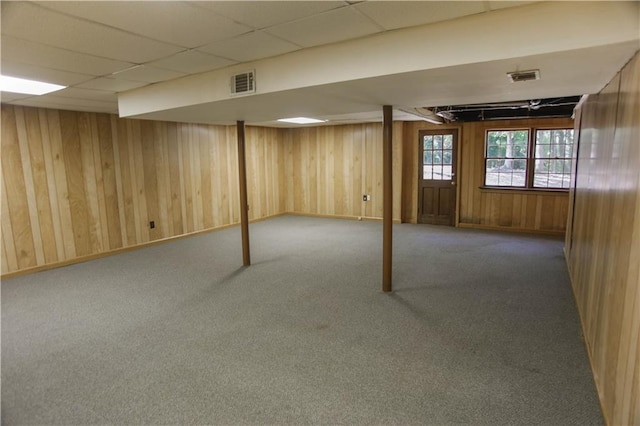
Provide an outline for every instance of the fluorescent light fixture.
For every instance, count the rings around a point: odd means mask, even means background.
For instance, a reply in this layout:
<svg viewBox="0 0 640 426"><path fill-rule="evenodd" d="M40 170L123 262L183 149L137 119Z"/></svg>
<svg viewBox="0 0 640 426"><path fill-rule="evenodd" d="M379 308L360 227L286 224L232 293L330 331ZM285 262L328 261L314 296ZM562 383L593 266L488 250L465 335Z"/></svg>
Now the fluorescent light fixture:
<svg viewBox="0 0 640 426"><path fill-rule="evenodd" d="M276 121L282 122L298 124L309 124L322 123L328 121L326 120L321 120L312 118L302 117L294 117L292 118L287 118L279 119Z"/></svg>
<svg viewBox="0 0 640 426"><path fill-rule="evenodd" d="M41 95L45 94L66 88L68 86L65 86L38 81L0 75L0 92L6 92L36 95Z"/></svg>

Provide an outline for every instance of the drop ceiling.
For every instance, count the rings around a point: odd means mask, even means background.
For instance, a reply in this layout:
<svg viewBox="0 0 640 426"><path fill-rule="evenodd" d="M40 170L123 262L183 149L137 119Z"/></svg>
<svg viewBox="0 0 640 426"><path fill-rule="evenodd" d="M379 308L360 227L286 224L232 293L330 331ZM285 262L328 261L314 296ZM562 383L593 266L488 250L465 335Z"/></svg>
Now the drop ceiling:
<svg viewBox="0 0 640 426"><path fill-rule="evenodd" d="M2 1L2 23L2 74L40 80L70 86L63 90L39 97L2 92L2 102L21 105L119 114L118 94L162 88L174 81L185 81L197 75L214 75L228 69L300 58L301 52L314 52L318 49L339 49L347 43L409 33L408 29L439 25L475 16L498 16L506 10L521 10L524 16L541 2L445 1L284 1L278 2L142 1L97 2L91 1ZM616 40L612 50L607 42L595 47L611 66L569 76L569 67L593 67L592 51L570 51L565 58L552 62L544 55L538 55L546 73L556 83L539 85L539 94L532 96L517 89L502 90L502 81L493 83L513 67L522 66L522 60L506 58L488 63L473 63L372 77L352 78L288 89L286 83L297 77L282 72L280 90L250 96L198 103L148 114L131 114L143 118L220 123L241 119L258 124L273 125L277 115L320 115L324 118L342 122L380 119L379 106L387 103L424 107L572 95L583 93L563 93L557 86L565 82L572 92L582 87L597 88L613 69L621 66L634 49L633 40L624 44ZM489 96L479 88L488 79L497 91ZM527 53L528 46L522 46L522 57L536 57ZM441 40L423 40L426 47ZM262 77L258 69L258 89ZM468 35L481 39L483 34Z"/></svg>

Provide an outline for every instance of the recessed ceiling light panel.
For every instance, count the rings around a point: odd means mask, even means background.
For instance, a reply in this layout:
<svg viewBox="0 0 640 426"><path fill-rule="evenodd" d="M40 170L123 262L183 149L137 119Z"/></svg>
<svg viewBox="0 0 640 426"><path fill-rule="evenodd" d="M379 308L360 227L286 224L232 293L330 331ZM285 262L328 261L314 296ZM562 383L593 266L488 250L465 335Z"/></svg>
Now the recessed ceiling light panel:
<svg viewBox="0 0 640 426"><path fill-rule="evenodd" d="M0 75L0 92L6 92L36 95L42 95L63 89L68 86L65 86L49 83L38 81Z"/></svg>
<svg viewBox="0 0 640 426"><path fill-rule="evenodd" d="M298 124L309 124L322 123L328 121L326 120L321 120L312 118L302 117L294 117L292 118L287 118L279 119L276 121L282 122Z"/></svg>

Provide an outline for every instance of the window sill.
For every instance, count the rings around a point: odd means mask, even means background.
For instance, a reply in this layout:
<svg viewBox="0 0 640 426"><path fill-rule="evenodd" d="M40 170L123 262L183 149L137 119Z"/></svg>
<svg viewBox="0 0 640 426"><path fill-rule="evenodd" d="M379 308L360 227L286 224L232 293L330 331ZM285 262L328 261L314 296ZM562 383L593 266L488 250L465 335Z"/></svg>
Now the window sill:
<svg viewBox="0 0 640 426"><path fill-rule="evenodd" d="M556 189L534 188L505 187L481 186L479 188L482 192L495 193L506 193L506 192L518 194L525 194L530 195L537 194L560 195L567 195L570 191L567 189Z"/></svg>

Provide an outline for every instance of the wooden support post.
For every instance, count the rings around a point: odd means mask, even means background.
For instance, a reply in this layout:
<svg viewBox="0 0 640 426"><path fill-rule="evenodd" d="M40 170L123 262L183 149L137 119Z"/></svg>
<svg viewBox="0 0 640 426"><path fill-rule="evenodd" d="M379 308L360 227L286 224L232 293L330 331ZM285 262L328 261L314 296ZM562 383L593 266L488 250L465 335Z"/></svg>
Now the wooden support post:
<svg viewBox="0 0 640 426"><path fill-rule="evenodd" d="M382 288L384 292L390 292L392 289L392 218L393 213L392 174L393 170L392 163L392 106L386 104L383 108L383 284Z"/></svg>
<svg viewBox="0 0 640 426"><path fill-rule="evenodd" d="M251 264L250 257L249 227L248 218L247 185L246 174L245 139L245 128L244 121L238 121L237 124L238 161L240 197L240 207L241 229L242 239L243 261L243 266L248 266Z"/></svg>

